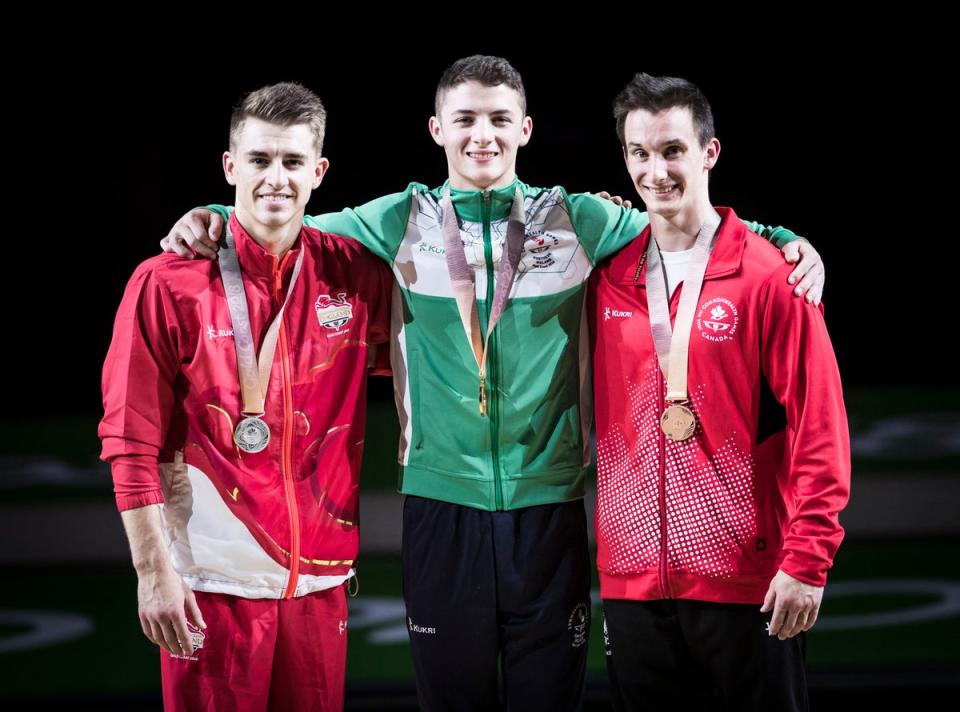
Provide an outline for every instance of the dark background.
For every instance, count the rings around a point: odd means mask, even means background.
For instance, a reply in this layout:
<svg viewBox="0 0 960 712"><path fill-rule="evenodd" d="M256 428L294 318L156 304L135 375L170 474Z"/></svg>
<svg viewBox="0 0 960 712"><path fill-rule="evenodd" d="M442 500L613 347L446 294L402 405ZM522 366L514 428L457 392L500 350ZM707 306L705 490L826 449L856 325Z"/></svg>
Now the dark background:
<svg viewBox="0 0 960 712"><path fill-rule="evenodd" d="M756 38L707 46L689 28L663 33L657 42L610 39L608 47L503 41L445 41L403 34L386 43L370 38L352 47L330 27L314 42L264 37L257 28L214 49L209 35L172 38L162 45L140 44L133 35L66 38L57 72L24 85L33 111L13 113L17 130L8 134L9 151L26 151L12 182L21 199L11 196L12 236L8 234L7 285L15 334L29 335L9 354L15 368L11 394L22 413L38 414L51 408L51 399L35 397L53 379L56 408L63 413L95 413L99 408L99 372L124 284L137 263L158 251L158 241L184 211L207 202L233 202L220 168L231 108L247 92L272 81L299 80L322 96L329 114L325 151L332 167L308 206L308 213L332 211L404 188L411 179L434 185L446 178L445 158L426 132L436 82L446 65L466 53L481 52L506 55L524 76L534 128L531 143L519 153L518 174L527 183L634 196L615 135L610 108L613 97L635 71L683 76L698 84L712 101L722 153L710 182L713 203L732 206L745 218L787 226L812 240L827 265L826 313L846 385L937 383L956 380L947 351L916 346L926 330L941 339L943 310L936 274L952 258L943 245L931 173L937 140L922 111L904 111L891 55L881 42L857 51L841 43L851 36L823 34L802 52Z"/></svg>
<svg viewBox="0 0 960 712"><path fill-rule="evenodd" d="M849 531L827 591L824 622L812 636L814 709L931 707L944 691L956 697L958 615L908 625L828 629L828 619L937 602L930 594L837 596L843 582L956 580L958 573L958 378L953 350L955 231L953 222L954 78L947 75L956 39L936 36L950 25L914 7L897 7L891 20L874 8L841 24L830 10L767 8L750 27L689 6L513 5L439 5L397 6L406 17L393 23L374 7L284 6L274 4L205 18L164 6L58 9L36 7L31 21L9 19L2 56L5 178L2 289L6 410L0 420L0 579L6 584L0 610L70 610L94 621L95 632L68 642L1 657L0 694L14 688L13 710L46 696L67 709L158 708L155 650L142 637L133 615L136 585L112 501L107 467L96 463L101 367L124 286L135 265L159 251L158 242L177 218L194 205L234 200L220 169L231 108L247 92L274 81L299 80L322 96L329 113L325 153L333 166L307 209L312 213L339 210L420 181L434 186L447 176L444 155L426 133L437 79L452 60L476 52L506 56L524 76L534 137L519 155L518 174L528 184L633 195L610 116L611 99L636 71L682 76L698 84L712 101L722 152L710 185L714 204L733 206L744 218L787 226L812 240L827 262L826 314L843 376L854 439L854 497L842 520ZM356 710L414 706L406 647L370 648L359 616L352 611L348 700ZM366 448L365 468L380 477L368 491L396 508L390 381L373 380L370 423L380 423L379 446ZM387 555L364 555L364 591L356 603L399 594L399 565ZM604 709L602 660L592 670L587 696ZM382 695L369 683L395 674L389 664L408 670ZM0 644L20 629L0 620ZM600 658L599 626L592 647ZM352 20L333 14L355 9Z"/></svg>

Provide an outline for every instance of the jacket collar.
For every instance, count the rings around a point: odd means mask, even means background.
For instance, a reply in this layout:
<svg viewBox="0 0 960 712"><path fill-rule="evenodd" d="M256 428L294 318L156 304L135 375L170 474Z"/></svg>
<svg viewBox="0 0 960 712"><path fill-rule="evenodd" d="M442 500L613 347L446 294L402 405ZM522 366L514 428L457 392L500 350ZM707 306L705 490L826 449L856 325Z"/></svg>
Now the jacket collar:
<svg viewBox="0 0 960 712"><path fill-rule="evenodd" d="M294 265L303 241L303 228L289 251L281 258L269 253L249 235L237 219L235 210L230 216L230 227L236 247L238 260L244 274L251 277L268 277L272 278L282 265Z"/></svg>
<svg viewBox="0 0 960 712"><path fill-rule="evenodd" d="M716 279L735 273L740 269L748 230L746 226L736 215L732 208L714 207L722 219L710 256L704 279ZM615 258L620 262L616 273L610 276L617 282L634 282L635 277L638 286L644 286L647 266L645 262L637 276L636 267L645 253L651 237L651 227L649 226Z"/></svg>
<svg viewBox="0 0 960 712"><path fill-rule="evenodd" d="M438 198L442 198L445 190L449 187L452 202L459 217L463 220L471 222L480 222L483 218L485 207L485 201L489 203L489 219L493 221L505 219L509 216L514 200L516 188L520 187L521 193L525 193L525 185L516 178L508 185L501 188L482 191L478 190L464 190L453 188L447 180L440 188Z"/></svg>

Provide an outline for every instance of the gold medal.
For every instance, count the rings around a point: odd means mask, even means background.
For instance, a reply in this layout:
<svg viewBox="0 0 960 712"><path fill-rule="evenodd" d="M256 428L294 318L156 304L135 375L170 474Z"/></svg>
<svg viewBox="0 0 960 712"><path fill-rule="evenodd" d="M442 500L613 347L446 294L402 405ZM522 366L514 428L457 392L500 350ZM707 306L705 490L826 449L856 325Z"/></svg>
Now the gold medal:
<svg viewBox="0 0 960 712"><path fill-rule="evenodd" d="M691 437L694 432L696 425L696 419L692 411L684 405L676 404L672 404L664 411L660 422L661 428L666 436L675 442L684 441Z"/></svg>

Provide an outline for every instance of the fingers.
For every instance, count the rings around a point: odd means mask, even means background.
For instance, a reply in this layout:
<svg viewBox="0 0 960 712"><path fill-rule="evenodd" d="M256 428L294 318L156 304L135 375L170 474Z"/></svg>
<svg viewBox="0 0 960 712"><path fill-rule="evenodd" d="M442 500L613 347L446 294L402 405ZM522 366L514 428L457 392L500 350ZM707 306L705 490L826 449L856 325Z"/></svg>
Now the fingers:
<svg viewBox="0 0 960 712"><path fill-rule="evenodd" d="M799 281L794 289L794 294L799 297L805 295L806 301L813 303L813 296L818 293L822 293L823 277L823 271L822 267L818 265L813 265L809 271L805 273ZM801 270L803 263L801 262L791 275L796 274ZM813 291L814 287L819 287L818 292Z"/></svg>
<svg viewBox="0 0 960 712"><path fill-rule="evenodd" d="M184 240L172 231L160 241L160 247L165 252L173 252L182 258L193 259L195 255Z"/></svg>
<svg viewBox="0 0 960 712"><path fill-rule="evenodd" d="M796 262L797 266L788 277L788 283L795 285L793 293L797 296L805 296L807 302L816 305L820 305L825 279L825 272L823 263L818 252L808 243L797 240L786 245L782 250L785 260L790 263Z"/></svg>
<svg viewBox="0 0 960 712"><path fill-rule="evenodd" d="M204 629L207 627L203 619L202 614L198 605L193 591L186 587L185 588L185 604L189 618L199 628Z"/></svg>
<svg viewBox="0 0 960 712"><path fill-rule="evenodd" d="M781 251L784 257L785 261L792 264L798 262L800 259L799 240L795 240L785 244ZM792 280L793 275L791 275Z"/></svg>
<svg viewBox="0 0 960 712"><path fill-rule="evenodd" d="M161 246L164 251L173 252L182 257L191 258L198 256L210 259L215 258L218 247L218 240L223 231L224 221L220 215L204 209L198 209L188 213L181 218L161 241Z"/></svg>
<svg viewBox="0 0 960 712"><path fill-rule="evenodd" d="M188 656L193 653L192 638L187 623L187 619L182 610L178 614L172 612L151 614L142 614L140 618L143 631L147 639L172 655L179 656ZM199 618L198 608L196 612Z"/></svg>
<svg viewBox="0 0 960 712"><path fill-rule="evenodd" d="M779 637L781 636L788 611L786 606L783 605L779 599L778 599L774 606L769 628L768 634L772 636L775 635Z"/></svg>
<svg viewBox="0 0 960 712"><path fill-rule="evenodd" d="M825 281L823 273L821 271L821 277L811 288L808 293L807 298L809 302L816 306L820 305L822 301L822 295Z"/></svg>
<svg viewBox="0 0 960 712"><path fill-rule="evenodd" d="M595 194L596 196L603 199L608 200L619 206L622 206L628 209L632 207L631 201L623 199L620 195L612 195L606 191L601 191Z"/></svg>
<svg viewBox="0 0 960 712"><path fill-rule="evenodd" d="M798 611L794 625L788 630L786 638L790 638L804 631L810 611L808 608L803 608Z"/></svg>
<svg viewBox="0 0 960 712"><path fill-rule="evenodd" d="M764 613L772 610L776 600L776 593L772 581L769 586L762 605L760 611Z"/></svg>
<svg viewBox="0 0 960 712"><path fill-rule="evenodd" d="M139 617L141 625L142 631L146 638L155 644L160 645L160 643L155 636L150 622L142 613Z"/></svg>
<svg viewBox="0 0 960 712"><path fill-rule="evenodd" d="M801 291L799 284L807 275L810 270L815 266L812 260L801 258L794 269L788 277L788 283L792 285L797 285L794 292L798 297L807 290L805 288Z"/></svg>
<svg viewBox="0 0 960 712"><path fill-rule="evenodd" d="M148 638L162 649L173 655L180 655L179 646L174 632L172 626L164 624L162 619L148 619L150 630Z"/></svg>
<svg viewBox="0 0 960 712"><path fill-rule="evenodd" d="M803 609L795 605L786 607L784 618L784 622L777 637L781 640L785 640L796 634L800 629L798 625L798 620L800 617Z"/></svg>
<svg viewBox="0 0 960 712"><path fill-rule="evenodd" d="M193 654L192 638L187 623L187 619L182 610L179 615L174 617L171 621L171 627L176 637L175 645L179 655L188 656Z"/></svg>
<svg viewBox="0 0 960 712"><path fill-rule="evenodd" d="M196 255L211 259L216 258L217 248L216 241L211 238L208 231L208 226L211 222L210 218L212 214L208 211L193 211L186 216L177 224L181 226L179 236Z"/></svg>
<svg viewBox="0 0 960 712"><path fill-rule="evenodd" d="M803 628L804 631L809 631L814 625L818 617L819 611L819 606L818 606L811 610L806 619L805 624Z"/></svg>
<svg viewBox="0 0 960 712"><path fill-rule="evenodd" d="M208 232L211 240L215 242L218 242L223 232L225 221L223 217L218 213L210 212ZM215 246L219 247L219 243Z"/></svg>

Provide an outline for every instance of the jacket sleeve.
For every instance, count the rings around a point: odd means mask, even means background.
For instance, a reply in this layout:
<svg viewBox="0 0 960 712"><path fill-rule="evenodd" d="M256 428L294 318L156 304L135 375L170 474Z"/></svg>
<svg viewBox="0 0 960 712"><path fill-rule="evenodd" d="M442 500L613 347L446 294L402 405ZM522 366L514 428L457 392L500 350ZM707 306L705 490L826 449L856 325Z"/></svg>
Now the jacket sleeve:
<svg viewBox="0 0 960 712"><path fill-rule="evenodd" d="M617 252L642 233L649 223L648 213L622 207L589 193L565 194L574 228L592 264L596 265L606 257ZM744 221L748 228L770 242L779 249L789 242L798 239L804 239L785 227L766 226L752 221Z"/></svg>
<svg viewBox="0 0 960 712"><path fill-rule="evenodd" d="M838 514L848 502L850 487L850 453L848 428L838 367L821 309L795 297L785 278L792 267L784 265L765 279L761 350L762 368L775 396L786 411L786 462L778 485L785 503L787 516L783 537L783 558L780 568L795 578L810 584L822 586L843 536Z"/></svg>
<svg viewBox="0 0 960 712"><path fill-rule="evenodd" d="M611 201L586 193L565 194L564 198L570 210L571 221L580 242L592 264L596 265L606 257L618 251L642 233L649 223L648 214L616 205Z"/></svg>
<svg viewBox="0 0 960 712"><path fill-rule="evenodd" d="M392 262L404 235L412 203L412 196L415 189L426 189L419 184L411 183L406 190L380 197L358 207L345 209L339 212L304 217L304 224L322 231L357 240L377 256L388 263ZM234 207L212 204L203 207L218 214L228 221Z"/></svg>
<svg viewBox="0 0 960 712"><path fill-rule="evenodd" d="M386 195L354 208L349 208L339 212L305 217L304 224L335 234L357 240L379 258L391 265L405 233L413 200L413 190L424 187L412 182L405 191Z"/></svg>
<svg viewBox="0 0 960 712"><path fill-rule="evenodd" d="M797 239L806 240L789 229L781 226L768 226L752 221L747 221L743 220L744 224L753 232L757 234L772 244L780 250L788 243Z"/></svg>
<svg viewBox="0 0 960 712"><path fill-rule="evenodd" d="M149 262L139 267L128 283L116 317L112 339L103 369L102 382L104 413L98 432L102 442L101 458L111 463L117 506L121 511L163 502L158 469L158 462L175 406L174 386L178 371L179 323L170 294L158 280Z"/></svg>
<svg viewBox="0 0 960 712"><path fill-rule="evenodd" d="M359 248L358 258L361 262L358 272L364 275L362 282L365 289L364 297L368 310L368 340L371 346L376 346L375 356L368 371L373 375L386 376L392 375L389 344L391 329L391 305L394 281L392 273L385 263L363 248Z"/></svg>

